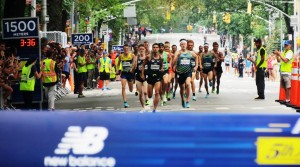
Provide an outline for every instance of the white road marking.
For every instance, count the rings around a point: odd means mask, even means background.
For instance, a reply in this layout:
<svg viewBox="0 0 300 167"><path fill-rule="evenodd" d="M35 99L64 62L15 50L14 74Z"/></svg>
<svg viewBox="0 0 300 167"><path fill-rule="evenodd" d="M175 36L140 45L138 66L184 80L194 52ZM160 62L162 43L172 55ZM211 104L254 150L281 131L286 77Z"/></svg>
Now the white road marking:
<svg viewBox="0 0 300 167"><path fill-rule="evenodd" d="M225 107L216 107L217 110L229 110L231 108Z"/></svg>
<svg viewBox="0 0 300 167"><path fill-rule="evenodd" d="M271 128L288 128L292 126L288 123L270 123L267 125Z"/></svg>
<svg viewBox="0 0 300 167"><path fill-rule="evenodd" d="M263 107L252 107L249 109L256 110L261 110L265 108Z"/></svg>
<svg viewBox="0 0 300 167"><path fill-rule="evenodd" d="M259 133L281 133L283 130L279 128L257 128L253 130L256 132Z"/></svg>
<svg viewBox="0 0 300 167"><path fill-rule="evenodd" d="M95 107L95 109L102 109L104 107Z"/></svg>

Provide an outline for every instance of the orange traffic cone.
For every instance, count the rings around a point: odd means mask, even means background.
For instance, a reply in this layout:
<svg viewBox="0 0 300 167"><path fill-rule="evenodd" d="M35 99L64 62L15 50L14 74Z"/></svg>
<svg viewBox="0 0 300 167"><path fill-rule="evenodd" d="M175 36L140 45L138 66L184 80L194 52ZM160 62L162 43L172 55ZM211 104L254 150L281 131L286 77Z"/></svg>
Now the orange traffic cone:
<svg viewBox="0 0 300 167"><path fill-rule="evenodd" d="M291 82L290 99L290 104L287 104L287 106L291 107L295 107L297 102L298 94L298 63L294 61L292 64L292 71Z"/></svg>
<svg viewBox="0 0 300 167"><path fill-rule="evenodd" d="M73 77L71 73L69 77L69 82L71 89L72 93L74 90L74 86Z"/></svg>
<svg viewBox="0 0 300 167"><path fill-rule="evenodd" d="M279 99L274 101L277 101L275 102L284 103L286 100L285 89L281 87L281 84L280 86L279 95Z"/></svg>
<svg viewBox="0 0 300 167"><path fill-rule="evenodd" d="M297 101L296 99L295 107L293 108L300 109L300 61L298 64L298 78L297 83L298 81L298 86L296 94L297 94ZM299 111L300 113L300 110Z"/></svg>
<svg viewBox="0 0 300 167"><path fill-rule="evenodd" d="M98 87L100 90L103 86L103 81L101 80L100 79L98 83Z"/></svg>

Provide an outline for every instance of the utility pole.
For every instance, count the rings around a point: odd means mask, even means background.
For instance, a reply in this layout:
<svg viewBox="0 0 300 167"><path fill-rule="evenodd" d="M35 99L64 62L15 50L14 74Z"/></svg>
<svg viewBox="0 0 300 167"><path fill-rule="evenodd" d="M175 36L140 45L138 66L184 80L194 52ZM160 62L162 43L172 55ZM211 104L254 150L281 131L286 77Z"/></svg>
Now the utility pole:
<svg viewBox="0 0 300 167"><path fill-rule="evenodd" d="M36 0L32 0L31 3L32 10L31 11L31 17L36 17Z"/></svg>
<svg viewBox="0 0 300 167"><path fill-rule="evenodd" d="M72 3L70 16L71 28L71 35L73 33L75 28L74 21L74 10L75 2L73 1Z"/></svg>
<svg viewBox="0 0 300 167"><path fill-rule="evenodd" d="M43 27L42 29L45 33L47 30L47 18L46 20L47 16L47 0L42 0L42 26L43 24L42 28Z"/></svg>

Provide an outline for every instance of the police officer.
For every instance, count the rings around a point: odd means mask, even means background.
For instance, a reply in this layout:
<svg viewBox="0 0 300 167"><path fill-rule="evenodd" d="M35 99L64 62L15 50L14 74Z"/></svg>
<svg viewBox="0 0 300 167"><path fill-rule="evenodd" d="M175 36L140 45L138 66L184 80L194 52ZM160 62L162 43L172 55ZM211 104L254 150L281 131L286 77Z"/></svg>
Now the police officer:
<svg viewBox="0 0 300 167"><path fill-rule="evenodd" d="M248 58L254 65L255 63L256 75L256 83L258 95L259 96L254 99L256 100L264 100L265 98L264 89L265 91L265 82L264 78L265 74L265 70L267 66L266 55L266 51L264 47L263 48L261 39L257 39L256 38L255 43L257 50L257 54L256 61L252 60L254 59Z"/></svg>
<svg viewBox="0 0 300 167"><path fill-rule="evenodd" d="M48 109L49 111L53 111L55 108L54 104L55 100L55 94L57 81L58 68L56 63L53 59L52 61L52 52L50 51L49 50L46 54L46 58L47 59L43 60L42 71L42 82L45 89L46 99L48 99Z"/></svg>
<svg viewBox="0 0 300 167"><path fill-rule="evenodd" d="M35 80L40 78L42 73L43 72L38 72L36 67L35 65L37 61L37 58L35 58L31 57L22 68L22 72L20 86L20 90L23 94L24 106L25 104L24 109L31 109L32 106L33 96L35 85Z"/></svg>
<svg viewBox="0 0 300 167"><path fill-rule="evenodd" d="M289 103L290 101L290 96L291 82L292 64L292 63L294 59L294 54L292 50L291 49L291 41L285 41L284 45L285 49L282 54L278 51L273 52L275 53L277 57L277 61L280 62L280 72L281 80L280 78L281 87L283 87L285 91L286 99L286 103Z"/></svg>

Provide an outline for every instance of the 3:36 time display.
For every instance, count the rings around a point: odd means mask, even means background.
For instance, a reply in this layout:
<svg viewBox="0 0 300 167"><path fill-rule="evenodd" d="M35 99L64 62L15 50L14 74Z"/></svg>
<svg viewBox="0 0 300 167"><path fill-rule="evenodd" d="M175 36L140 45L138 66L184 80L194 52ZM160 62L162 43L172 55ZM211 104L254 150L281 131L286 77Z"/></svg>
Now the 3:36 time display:
<svg viewBox="0 0 300 167"><path fill-rule="evenodd" d="M23 38L21 39L20 40L20 47L33 47L37 46L37 42L36 38Z"/></svg>

